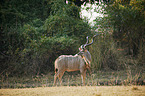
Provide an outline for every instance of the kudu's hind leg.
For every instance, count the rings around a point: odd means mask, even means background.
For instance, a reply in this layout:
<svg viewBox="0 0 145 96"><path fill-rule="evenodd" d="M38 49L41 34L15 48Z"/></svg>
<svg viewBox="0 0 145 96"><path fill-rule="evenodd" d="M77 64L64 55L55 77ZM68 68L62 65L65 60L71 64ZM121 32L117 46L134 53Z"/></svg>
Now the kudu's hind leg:
<svg viewBox="0 0 145 96"><path fill-rule="evenodd" d="M64 73L63 71L57 71L54 76L54 85L56 85L57 76L60 82L60 86L62 82L61 79Z"/></svg>
<svg viewBox="0 0 145 96"><path fill-rule="evenodd" d="M57 85L56 84L57 77L58 71L57 67L56 69L55 67L55 73L54 78L54 82L53 86Z"/></svg>
<svg viewBox="0 0 145 96"><path fill-rule="evenodd" d="M86 72L86 70L82 70L84 71L79 71L81 72L82 84L85 85Z"/></svg>
<svg viewBox="0 0 145 96"><path fill-rule="evenodd" d="M57 73L55 73L54 78L54 84L53 84L55 87L57 78Z"/></svg>
<svg viewBox="0 0 145 96"><path fill-rule="evenodd" d="M58 76L60 82L60 86L62 82L62 77L64 73L64 71L62 72L60 72Z"/></svg>

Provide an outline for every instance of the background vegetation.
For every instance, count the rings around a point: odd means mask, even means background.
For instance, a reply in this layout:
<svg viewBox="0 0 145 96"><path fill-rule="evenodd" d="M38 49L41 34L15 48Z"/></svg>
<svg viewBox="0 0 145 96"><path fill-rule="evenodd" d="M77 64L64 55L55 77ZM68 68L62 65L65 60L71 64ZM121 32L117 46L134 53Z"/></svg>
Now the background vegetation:
<svg viewBox="0 0 145 96"><path fill-rule="evenodd" d="M95 31L97 29L98 32L103 33L103 35L97 39L96 45L94 44L92 48L93 51L96 52L94 56L95 57L98 59L94 59L97 65L97 68L104 67L104 68L108 68L108 67L114 70L119 69L125 67L134 65L134 67L136 66L145 68L144 66L145 62L144 60L145 53L144 55L145 47L144 45L145 39L144 40L145 34L145 8L143 7L145 4L145 2L142 0L122 0L124 1L118 0L113 0L115 1L110 1L108 4L100 3L97 5L101 6L102 10L94 9L99 13L104 14L104 17L99 17L94 20L96 22L94 26L93 27Z"/></svg>
<svg viewBox="0 0 145 96"><path fill-rule="evenodd" d="M81 44L85 42L85 37L91 33L89 25L81 20L79 12L80 12L80 8L73 4L67 4L62 0L54 0L56 1L51 0L49 1L45 0L41 1L41 0L32 1L32 3L30 0L24 1L20 1L12 0L10 1L2 1L0 7L1 5L1 16L0 20L2 21L1 24L1 49L0 58L1 63L0 68L1 68L0 73L2 74L7 72L12 75L15 74L21 75L22 74L30 75L34 75L38 74L42 72L43 73L50 71L51 71L55 68L53 68L54 61L59 55L64 54L74 54L78 52L78 48Z"/></svg>
<svg viewBox="0 0 145 96"><path fill-rule="evenodd" d="M95 1L91 0L83 0L85 1L77 0L68 0L68 4L65 0L24 0L0 0L0 25L1 29L0 34L0 72L1 81L8 77L8 76L12 77L14 76L18 77L27 76L34 76L38 75L45 74L54 70L54 61L59 55L66 54L76 54L80 45L86 43L86 36L91 36L97 33L101 33L95 40L94 44L88 48L92 55L93 59L92 66L92 70L95 72L99 70L109 70L113 71L124 70L128 70L128 73L133 71L129 71L134 70L139 74L144 73L145 63L145 47L144 43L145 33L145 0L103 0L103 2L96 3ZM92 27L84 20L80 18L81 5L85 4L87 3L95 3L103 9L99 11L97 7L96 7L95 11L99 13L104 14L104 17L100 17L96 18L94 26ZM138 76L138 78L143 78ZM136 70L140 69L139 71Z"/></svg>

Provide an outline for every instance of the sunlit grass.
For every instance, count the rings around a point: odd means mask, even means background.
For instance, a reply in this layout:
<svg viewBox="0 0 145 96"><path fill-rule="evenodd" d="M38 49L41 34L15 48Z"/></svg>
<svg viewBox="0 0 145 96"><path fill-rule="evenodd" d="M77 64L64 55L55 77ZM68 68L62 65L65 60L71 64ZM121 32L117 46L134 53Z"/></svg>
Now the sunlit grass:
<svg viewBox="0 0 145 96"><path fill-rule="evenodd" d="M0 79L0 88L1 86L0 92L0 96L145 96L145 88L144 84L140 84L140 81L138 80L142 80L142 83L145 83L145 73L133 73L129 74L125 71L106 71L108 72L102 71L96 71L98 72L93 72L93 74L91 75L87 72L86 82L86 86L82 86L81 83L81 81L80 72L70 72L72 73L66 72L64 75L62 79L63 79L62 86L59 85L59 82L57 82L57 86L53 86L53 81L54 73L49 73L45 75L44 74L38 75L40 76L28 77L23 76L21 77L4 77ZM144 86L139 86L139 85L143 85Z"/></svg>
<svg viewBox="0 0 145 96"><path fill-rule="evenodd" d="M76 86L78 87L74 86L62 86L58 87L44 87L32 88L16 89L0 89L0 96L145 96L145 86L134 86L136 87L132 86ZM136 89L137 87L137 91Z"/></svg>

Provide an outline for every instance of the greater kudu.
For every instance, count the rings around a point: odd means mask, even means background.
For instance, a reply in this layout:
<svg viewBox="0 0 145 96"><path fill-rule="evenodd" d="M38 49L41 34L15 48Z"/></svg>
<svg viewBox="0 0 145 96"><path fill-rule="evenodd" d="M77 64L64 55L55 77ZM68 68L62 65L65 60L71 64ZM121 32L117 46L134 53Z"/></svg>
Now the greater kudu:
<svg viewBox="0 0 145 96"><path fill-rule="evenodd" d="M80 49L79 47L80 52L77 54L73 56L74 55L62 55L58 57L55 61L55 70L54 81L54 86L56 83L57 76L60 82L60 84L62 83L61 79L65 71L69 71L68 72L72 71L76 71L80 70L82 81L83 85L85 85L86 69L88 68L90 71L91 56L90 52L85 48L87 46L93 44L93 40L96 35L94 35L92 39L92 42L88 44L88 37L87 35L87 40L86 44L81 45Z"/></svg>

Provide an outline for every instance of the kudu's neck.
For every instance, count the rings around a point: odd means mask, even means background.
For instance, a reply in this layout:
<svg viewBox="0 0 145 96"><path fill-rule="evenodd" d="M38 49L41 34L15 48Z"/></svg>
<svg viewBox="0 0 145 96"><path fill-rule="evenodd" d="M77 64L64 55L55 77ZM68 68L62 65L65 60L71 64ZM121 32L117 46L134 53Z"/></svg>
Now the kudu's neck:
<svg viewBox="0 0 145 96"><path fill-rule="evenodd" d="M92 61L90 52L86 49L83 55L85 59L89 62L91 62Z"/></svg>

